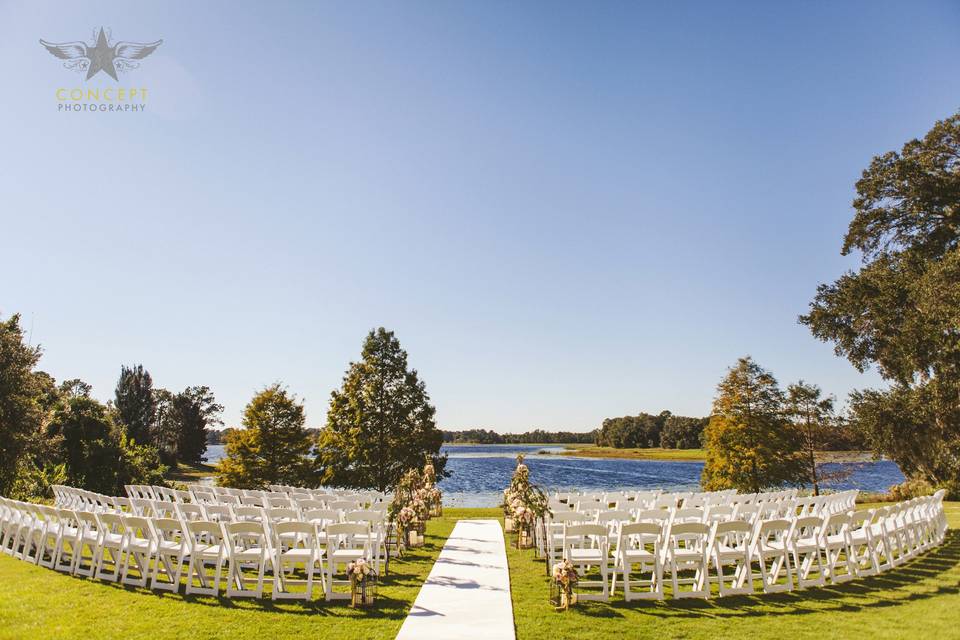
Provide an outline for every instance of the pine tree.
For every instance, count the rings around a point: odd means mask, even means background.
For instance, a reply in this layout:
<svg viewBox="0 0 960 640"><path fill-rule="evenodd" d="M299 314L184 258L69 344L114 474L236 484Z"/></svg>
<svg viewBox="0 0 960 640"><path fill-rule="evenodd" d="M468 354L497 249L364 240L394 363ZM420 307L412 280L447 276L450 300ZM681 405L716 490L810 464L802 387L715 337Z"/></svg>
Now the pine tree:
<svg viewBox="0 0 960 640"><path fill-rule="evenodd" d="M705 431L707 456L701 479L702 488L707 491L734 488L742 491L757 492L773 487L801 484L805 477L800 451L801 443L798 431L784 418L784 396L772 374L760 367L749 356L738 360L718 386L718 394L713 405L713 414Z"/></svg>
<svg viewBox="0 0 960 640"><path fill-rule="evenodd" d="M439 455L443 434L437 429L434 418L435 412L425 388L416 371L408 369L407 355L393 333L381 327L369 333L364 342L360 361L351 363L344 377L341 389L333 391L325 427L320 434L318 460L324 482L355 488L374 488L382 491L394 486L407 470L421 467L426 455L433 463L438 477L442 477L447 457Z"/></svg>
<svg viewBox="0 0 960 640"><path fill-rule="evenodd" d="M150 374L139 364L129 368L124 365L121 369L121 374L116 387L114 404L116 409L118 422L125 428L128 437L138 444L147 444L153 442L153 431L156 419L157 405Z"/></svg>
<svg viewBox="0 0 960 640"><path fill-rule="evenodd" d="M305 412L302 404L278 384L273 384L255 395L245 408L242 424L244 428L231 431L226 440L226 456L217 467L218 482L222 486L241 488L262 488L270 484L283 484L297 486L315 484L311 475L311 461L309 457L313 444L310 433L305 429Z"/></svg>

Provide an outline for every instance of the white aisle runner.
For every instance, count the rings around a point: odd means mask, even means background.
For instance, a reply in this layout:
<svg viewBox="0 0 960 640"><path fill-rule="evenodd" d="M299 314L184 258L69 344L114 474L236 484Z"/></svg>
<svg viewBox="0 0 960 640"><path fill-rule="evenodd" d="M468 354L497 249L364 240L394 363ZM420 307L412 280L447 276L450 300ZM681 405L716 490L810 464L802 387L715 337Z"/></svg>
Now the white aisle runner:
<svg viewBox="0 0 960 640"><path fill-rule="evenodd" d="M432 569L398 635L398 640L474 640L480 638L487 640L514 640L515 636L508 567L505 550L503 532L498 520L460 520L455 526Z"/></svg>

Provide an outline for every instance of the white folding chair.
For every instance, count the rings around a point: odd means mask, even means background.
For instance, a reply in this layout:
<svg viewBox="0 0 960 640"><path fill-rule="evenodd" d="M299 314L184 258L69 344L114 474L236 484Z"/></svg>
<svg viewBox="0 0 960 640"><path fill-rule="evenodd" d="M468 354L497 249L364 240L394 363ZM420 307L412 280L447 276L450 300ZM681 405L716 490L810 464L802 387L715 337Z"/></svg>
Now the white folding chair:
<svg viewBox="0 0 960 640"><path fill-rule="evenodd" d="M564 557L577 567L582 576L578 582L578 588L593 587L600 587L600 593L590 593L578 592L578 599L608 601L610 589L609 570L609 530L605 525L593 524L569 524L564 526ZM597 566L599 573L599 580L586 578L587 570L593 566Z"/></svg>
<svg viewBox="0 0 960 640"><path fill-rule="evenodd" d="M728 520L714 524L709 547L716 573L719 596L742 595L753 593L753 581L751 547L753 526L744 520ZM728 576L724 567L732 568L732 574Z"/></svg>
<svg viewBox="0 0 960 640"><path fill-rule="evenodd" d="M228 572L229 577L226 590L227 597L261 597L263 593L265 568L269 546L264 524L258 521L243 521L230 523L225 525ZM249 577L244 574L244 568L257 572L255 577ZM282 568L275 569L275 573L282 573ZM248 588L251 583L254 588Z"/></svg>
<svg viewBox="0 0 960 640"><path fill-rule="evenodd" d="M788 520L777 519L760 522L755 530L755 534L751 546L751 556L759 565L761 580L764 592L769 593L789 591L793 590L793 574L790 562L790 556L788 544L788 536L791 524ZM785 578L785 582L781 582L781 574Z"/></svg>
<svg viewBox="0 0 960 640"><path fill-rule="evenodd" d="M655 523L644 522L640 523L625 523L620 526L614 560L614 568L611 583L611 594L615 593L617 569L622 573L624 600L629 601L636 599L663 599L663 566L661 560L662 526ZM639 575L633 578L633 570L636 565ZM632 585L640 587L640 591L631 590Z"/></svg>
<svg viewBox="0 0 960 640"><path fill-rule="evenodd" d="M710 528L701 522L690 521L677 524L671 524L667 535L666 554L666 566L670 572L674 598L709 598L708 561L708 547ZM694 575L686 578L681 574L692 571ZM690 589L683 589L683 585L689 585Z"/></svg>
<svg viewBox="0 0 960 640"><path fill-rule="evenodd" d="M124 560L121 572L121 583L139 587L147 587L157 544L156 535L149 518L139 516L124 516L123 520L124 530L124 545L123 552ZM133 575L132 570L136 571L137 576Z"/></svg>
<svg viewBox="0 0 960 640"><path fill-rule="evenodd" d="M122 568L124 541L124 528L122 515L105 512L98 514L99 521L100 537L98 544L94 576L99 579L117 582ZM109 571L104 567L108 564L113 568Z"/></svg>
<svg viewBox="0 0 960 640"><path fill-rule="evenodd" d="M839 512L828 515L823 525L820 536L820 544L824 551L826 559L826 573L833 585L851 580L859 576L859 562L853 547L851 532L852 517L848 514Z"/></svg>
<svg viewBox="0 0 960 640"><path fill-rule="evenodd" d="M369 557L370 553L369 545L369 525L365 523L338 523L328 525L326 529L327 545L327 578L325 586L325 594L326 600L341 599L349 599L350 594L335 591L335 586L349 584L349 581L337 580L338 567L360 559Z"/></svg>
<svg viewBox="0 0 960 640"><path fill-rule="evenodd" d="M824 522L820 516L806 516L796 518L793 522L788 537L798 588L803 588L824 585L826 572L821 551L821 533Z"/></svg>
<svg viewBox="0 0 960 640"><path fill-rule="evenodd" d="M173 518L161 518L153 521L153 525L156 536L156 559L150 578L150 589L178 592L183 571L189 549L188 536L185 527L180 520Z"/></svg>
<svg viewBox="0 0 960 640"><path fill-rule="evenodd" d="M223 567L226 556L225 547L225 542L221 523L212 521L191 521L186 523L189 543L189 555L188 570L185 593L218 596ZM212 575L208 573L208 566L212 567ZM211 587L211 577L213 582Z"/></svg>

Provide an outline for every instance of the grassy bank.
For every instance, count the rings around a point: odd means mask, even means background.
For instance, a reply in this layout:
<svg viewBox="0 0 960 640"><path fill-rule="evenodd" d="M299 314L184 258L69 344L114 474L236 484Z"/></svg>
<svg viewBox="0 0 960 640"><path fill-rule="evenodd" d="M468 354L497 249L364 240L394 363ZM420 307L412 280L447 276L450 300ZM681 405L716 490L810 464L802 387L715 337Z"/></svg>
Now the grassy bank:
<svg viewBox="0 0 960 640"><path fill-rule="evenodd" d="M84 639L171 640L189 638L251 640L318 637L326 640L391 639L396 635L457 518L472 516L462 511L449 510L447 515L428 524L424 547L391 562L389 575L382 580L376 608L368 611L351 609L345 601L329 603L319 599L309 603L289 602L275 603L268 599L234 599L190 596L158 592L70 576L0 555L0 640L29 638Z"/></svg>
<svg viewBox="0 0 960 640"><path fill-rule="evenodd" d="M603 447L590 444L569 444L563 446L567 449L558 455L601 458L680 461L696 461L705 459L706 453L704 449L674 449L652 448L623 448Z"/></svg>
<svg viewBox="0 0 960 640"><path fill-rule="evenodd" d="M175 469L171 468L165 475L166 479L173 482L190 483L194 483L204 478L211 477L215 475L215 469L214 465L204 463L196 464L179 463Z"/></svg>
<svg viewBox="0 0 960 640"><path fill-rule="evenodd" d="M543 562L534 560L533 551L508 548L517 640L556 639L598 639L647 638L680 639L748 638L755 640L789 638L812 639L857 637L866 633L873 640L895 640L924 637L937 638L956 637L960 619L960 531L952 529L944 545L918 559L876 577L861 579L843 585L809 589L786 594L761 594L703 600L666 600L662 602L625 602L620 591L609 603L585 602L565 613L555 613L548 603L548 583ZM960 502L946 504L951 528L960 527Z"/></svg>

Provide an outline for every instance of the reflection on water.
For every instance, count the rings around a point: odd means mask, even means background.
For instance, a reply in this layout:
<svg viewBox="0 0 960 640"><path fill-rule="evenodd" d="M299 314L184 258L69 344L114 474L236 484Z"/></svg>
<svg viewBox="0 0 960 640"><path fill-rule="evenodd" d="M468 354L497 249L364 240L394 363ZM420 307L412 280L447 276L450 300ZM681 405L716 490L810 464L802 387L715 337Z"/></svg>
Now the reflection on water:
<svg viewBox="0 0 960 640"><path fill-rule="evenodd" d="M587 489L592 490L646 489L683 490L697 490L704 462L606 459L563 456L538 453L544 451L559 452L564 448L532 445L445 445L442 451L449 455L447 470L452 475L438 483L444 494L444 506L493 507L499 504L503 490L509 483L518 453L525 453L532 481L549 490ZM853 468L853 474L844 481L830 486L835 489L857 488L866 491L885 491L892 485L903 481L903 476L896 464L888 461L861 463L833 463L825 465L827 471L849 466ZM212 463L223 457L223 446L209 446L207 452L208 462Z"/></svg>

